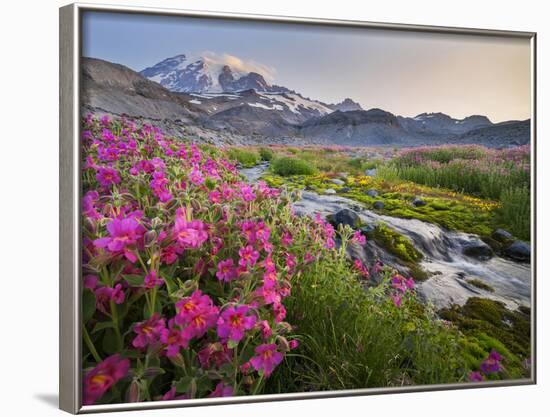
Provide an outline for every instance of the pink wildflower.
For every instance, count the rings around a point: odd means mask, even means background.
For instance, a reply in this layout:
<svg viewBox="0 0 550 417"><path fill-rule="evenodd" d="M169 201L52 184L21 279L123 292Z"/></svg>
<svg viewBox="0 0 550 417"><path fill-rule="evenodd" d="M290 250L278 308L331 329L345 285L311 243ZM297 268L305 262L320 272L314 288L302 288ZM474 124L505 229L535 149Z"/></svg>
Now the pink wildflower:
<svg viewBox="0 0 550 417"><path fill-rule="evenodd" d="M97 239L93 242L96 247L108 249L111 253L116 254L123 253L126 258L132 262L134 262L138 259L131 249L132 246L136 245L144 233L144 229L135 218L131 217L120 220L118 219L114 219L107 224L107 230L111 236Z"/></svg>
<svg viewBox="0 0 550 417"><path fill-rule="evenodd" d="M217 280L228 282L237 277L237 273L234 264L233 259L228 259L218 262L218 269L216 273Z"/></svg>
<svg viewBox="0 0 550 417"><path fill-rule="evenodd" d="M204 184L205 180L202 173L198 167L199 166L194 166L191 173L190 174L189 178L193 184L198 185Z"/></svg>
<svg viewBox="0 0 550 417"><path fill-rule="evenodd" d="M259 252L255 250L252 246L249 245L245 247L240 249L239 252L240 259L239 260L239 265L244 266L242 267L250 266L254 266L256 263L259 257Z"/></svg>
<svg viewBox="0 0 550 417"><path fill-rule="evenodd" d="M182 247L196 249L202 246L208 238L208 228L206 224L199 220L187 221L181 211L180 211L176 217L173 233L174 237Z"/></svg>
<svg viewBox="0 0 550 417"><path fill-rule="evenodd" d="M211 393L210 393L208 397L210 398L221 397L226 397L233 396L233 388L230 386L225 386L223 382L219 382L216 386L215 390Z"/></svg>
<svg viewBox="0 0 550 417"><path fill-rule="evenodd" d="M293 241L293 238L290 232L286 231L285 231L282 236L281 241L282 245L286 247L291 245Z"/></svg>
<svg viewBox="0 0 550 417"><path fill-rule="evenodd" d="M226 346L228 345L217 342L218 343L211 343L198 352L198 358L202 368L207 370L213 366L218 369L225 363L231 362L233 351Z"/></svg>
<svg viewBox="0 0 550 417"><path fill-rule="evenodd" d="M234 342L239 342L244 337L245 331L253 328L256 322L256 317L254 313L250 314L250 308L246 305L240 305L236 307L231 306L225 309L220 316L217 323L217 332L219 337L223 339L228 339Z"/></svg>
<svg viewBox="0 0 550 417"><path fill-rule="evenodd" d="M400 295L396 293L391 295L391 298L395 306L399 308L400 306L401 308L402 300L402 299Z"/></svg>
<svg viewBox="0 0 550 417"><path fill-rule="evenodd" d="M110 187L111 185L120 183L121 180L118 171L115 169L107 167L99 167L96 176L96 178L100 185L104 187Z"/></svg>
<svg viewBox="0 0 550 417"><path fill-rule="evenodd" d="M486 359L485 359L480 366L481 371L486 374L499 372L501 369L501 365L502 357L496 350L492 350Z"/></svg>
<svg viewBox="0 0 550 417"><path fill-rule="evenodd" d="M159 313L154 313L152 317L145 321L135 324L133 330L137 335L132 341L132 345L137 348L144 348L148 346L156 343L159 341L161 333L165 328L165 324L164 319L160 317Z"/></svg>
<svg viewBox="0 0 550 417"><path fill-rule="evenodd" d="M286 315L286 310L282 303L274 303L273 306L273 311L275 315L275 322L278 323L282 322L285 319Z"/></svg>
<svg viewBox="0 0 550 417"><path fill-rule="evenodd" d="M129 360L121 358L119 354L116 354L108 357L85 375L83 383L83 405L92 405L104 395L114 384L127 375L130 365Z"/></svg>
<svg viewBox="0 0 550 417"><path fill-rule="evenodd" d="M352 243L356 243L362 246L364 246L366 243L366 239L364 235L362 235L360 231L355 231L353 236L352 239Z"/></svg>
<svg viewBox="0 0 550 417"><path fill-rule="evenodd" d="M144 287L148 289L151 289L155 287L159 287L164 284L164 280L160 277L158 275L156 271L152 270L145 276L144 281Z"/></svg>
<svg viewBox="0 0 550 417"><path fill-rule="evenodd" d="M182 394L184 395L176 395L176 386L174 386L162 396L161 399L165 401L168 400L174 400L189 399L188 395Z"/></svg>
<svg viewBox="0 0 550 417"><path fill-rule="evenodd" d="M261 332L262 336L264 339L268 339L272 334L272 330L267 320L262 320L257 323L257 326Z"/></svg>
<svg viewBox="0 0 550 417"><path fill-rule="evenodd" d="M195 337L202 337L208 330L216 325L216 321L219 312L217 307L214 306L211 299L206 295L202 295L202 291L198 290L193 293L191 297L187 297L176 303L176 308L177 314L175 318L176 323L183 327L183 333L185 338L189 340Z"/></svg>
<svg viewBox="0 0 550 417"><path fill-rule="evenodd" d="M291 350L296 349L299 345L299 341L295 339L294 339L290 341L289 342L289 346Z"/></svg>
<svg viewBox="0 0 550 417"><path fill-rule="evenodd" d="M262 372L265 377L270 376L274 369L282 362L283 358L283 354L277 350L277 344L262 344L255 348L256 355L250 359L250 362L256 371Z"/></svg>
<svg viewBox="0 0 550 417"><path fill-rule="evenodd" d="M166 345L166 356L171 357L175 357L180 352L181 348L185 348L188 346L189 340L184 334L181 329L175 326L174 319L171 319L168 324L168 328L163 328L160 333L160 339L163 344Z"/></svg>
<svg viewBox="0 0 550 417"><path fill-rule="evenodd" d="M474 382L480 382L484 380L484 378L481 373L477 371L473 371L472 373L471 371L468 377L469 381Z"/></svg>
<svg viewBox="0 0 550 417"><path fill-rule="evenodd" d="M252 201L256 199L256 195L253 191L252 187L251 187L247 185L243 185L240 190L241 196L241 197L244 201L248 202Z"/></svg>

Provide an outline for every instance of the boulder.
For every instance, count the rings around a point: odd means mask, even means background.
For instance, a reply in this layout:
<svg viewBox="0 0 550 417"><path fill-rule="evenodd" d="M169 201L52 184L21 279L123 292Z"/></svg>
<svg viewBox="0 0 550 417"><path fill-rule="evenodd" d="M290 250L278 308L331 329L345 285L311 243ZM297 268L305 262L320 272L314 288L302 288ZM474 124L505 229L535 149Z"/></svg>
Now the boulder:
<svg viewBox="0 0 550 417"><path fill-rule="evenodd" d="M513 235L509 232L503 229L498 229L494 230L491 236L493 239L501 243L506 243L514 239Z"/></svg>
<svg viewBox="0 0 550 417"><path fill-rule="evenodd" d="M376 201L375 203L374 201L373 208L378 210L383 209L385 205L384 204L382 201Z"/></svg>
<svg viewBox="0 0 550 417"><path fill-rule="evenodd" d="M412 201L412 203L415 207L419 207L424 206L427 204L426 201L423 200L417 197Z"/></svg>
<svg viewBox="0 0 550 417"><path fill-rule="evenodd" d="M366 192L367 196L374 198L378 196L378 192L377 191L373 189L370 189Z"/></svg>
<svg viewBox="0 0 550 417"><path fill-rule="evenodd" d="M367 236L375 231L376 227L370 224L368 225L366 225L360 228L360 230L363 235Z"/></svg>
<svg viewBox="0 0 550 417"><path fill-rule="evenodd" d="M490 246L480 241L475 241L471 242L467 242L463 248L463 254L467 256L475 258L481 260L488 260L494 255L493 251Z"/></svg>
<svg viewBox="0 0 550 417"><path fill-rule="evenodd" d="M344 181L340 179L332 179L331 182L336 185L343 186L341 185L345 185L345 181Z"/></svg>
<svg viewBox="0 0 550 417"><path fill-rule="evenodd" d="M330 195L332 194L336 194L336 191L333 189L326 189L324 192L324 194Z"/></svg>
<svg viewBox="0 0 550 417"><path fill-rule="evenodd" d="M517 240L509 246L504 249L504 254L514 260L521 262L530 262L531 256L531 249L529 244L525 242Z"/></svg>
<svg viewBox="0 0 550 417"><path fill-rule="evenodd" d="M360 222L360 219L357 213L352 210L348 209L342 209L332 215L332 220L336 228L339 224L347 225L353 228L356 228Z"/></svg>
<svg viewBox="0 0 550 417"><path fill-rule="evenodd" d="M350 187L343 187L338 191L341 193L346 193L352 190L351 189Z"/></svg>

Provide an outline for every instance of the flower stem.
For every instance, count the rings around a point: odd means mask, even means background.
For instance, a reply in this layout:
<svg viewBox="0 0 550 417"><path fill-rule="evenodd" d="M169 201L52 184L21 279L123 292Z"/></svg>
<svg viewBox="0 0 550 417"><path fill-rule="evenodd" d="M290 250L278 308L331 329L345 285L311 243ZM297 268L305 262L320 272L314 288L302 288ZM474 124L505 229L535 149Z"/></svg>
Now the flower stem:
<svg viewBox="0 0 550 417"><path fill-rule="evenodd" d="M123 344L122 337L120 332L118 320L118 314L116 306L116 305L112 299L110 303L112 319L114 327L115 334L117 338L117 346L121 351Z"/></svg>
<svg viewBox="0 0 550 417"><path fill-rule="evenodd" d="M87 330L85 325L82 326L83 336L84 340L94 359L97 363L101 362L102 360L97 351L93 343Z"/></svg>
<svg viewBox="0 0 550 417"><path fill-rule="evenodd" d="M156 306L156 299L157 289L155 286L152 290L151 303L150 312L151 310L151 315L152 317L155 312Z"/></svg>
<svg viewBox="0 0 550 417"><path fill-rule="evenodd" d="M263 375L260 375L260 377L255 386L252 394L250 395L256 395L263 381Z"/></svg>

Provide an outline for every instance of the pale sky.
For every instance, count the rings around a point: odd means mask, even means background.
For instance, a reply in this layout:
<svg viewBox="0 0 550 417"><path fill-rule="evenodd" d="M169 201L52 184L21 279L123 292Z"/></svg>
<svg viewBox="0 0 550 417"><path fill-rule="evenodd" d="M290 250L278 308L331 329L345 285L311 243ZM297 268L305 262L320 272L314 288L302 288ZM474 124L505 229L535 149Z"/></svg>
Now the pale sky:
<svg viewBox="0 0 550 417"><path fill-rule="evenodd" d="M531 113L530 44L528 39L505 38L320 26L149 15L96 12L85 12L83 20L83 55L122 64L139 71L166 58L181 54L208 54L216 59L237 63L243 68L263 73L270 82L293 89L305 96L332 104L349 97L358 102L366 109L377 107L401 116L413 116L425 112L442 112L458 119L475 114L487 115L493 122L528 119Z"/></svg>

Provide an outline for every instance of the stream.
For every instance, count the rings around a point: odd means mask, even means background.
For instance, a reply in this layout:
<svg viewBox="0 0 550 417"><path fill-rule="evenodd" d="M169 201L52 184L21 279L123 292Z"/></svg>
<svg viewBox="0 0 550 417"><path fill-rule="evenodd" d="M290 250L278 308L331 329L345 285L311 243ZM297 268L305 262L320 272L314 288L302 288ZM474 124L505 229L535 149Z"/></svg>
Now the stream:
<svg viewBox="0 0 550 417"><path fill-rule="evenodd" d="M417 292L422 299L432 303L437 310L453 304L463 305L470 297L479 297L488 298L503 302L509 309L515 309L521 305L530 307L531 291L531 268L529 264L518 263L496 256L485 262L463 255L462 251L466 244L481 242L480 238L476 235L445 230L434 224L414 219L405 219L383 215L364 208L358 203L350 199L336 195L322 195L309 191L302 191L301 199L294 204L296 215L312 215L318 213L323 217L345 208L353 209L367 225L383 222L411 240L424 257L420 265L424 270L433 275L425 281L417 283ZM239 170L250 182L256 182L270 166L267 162L254 167ZM479 279L493 288L494 292L481 289L467 282L472 279Z"/></svg>

